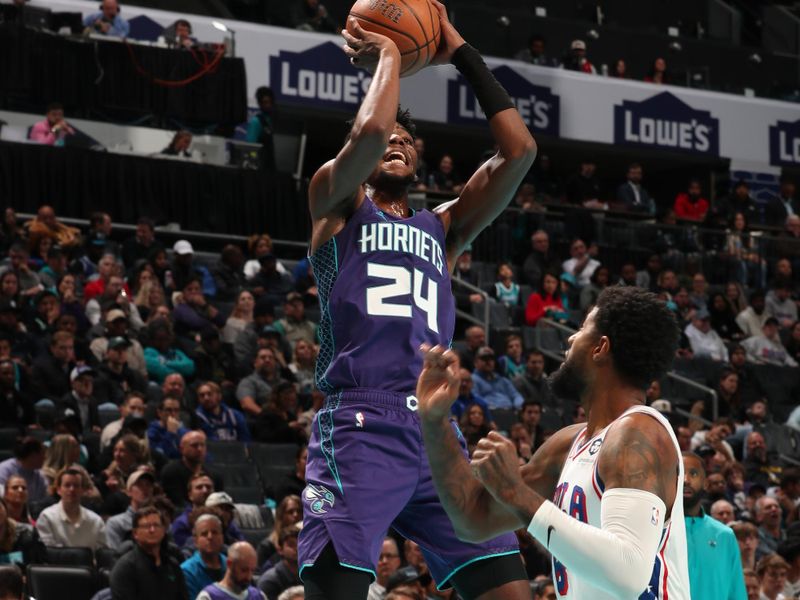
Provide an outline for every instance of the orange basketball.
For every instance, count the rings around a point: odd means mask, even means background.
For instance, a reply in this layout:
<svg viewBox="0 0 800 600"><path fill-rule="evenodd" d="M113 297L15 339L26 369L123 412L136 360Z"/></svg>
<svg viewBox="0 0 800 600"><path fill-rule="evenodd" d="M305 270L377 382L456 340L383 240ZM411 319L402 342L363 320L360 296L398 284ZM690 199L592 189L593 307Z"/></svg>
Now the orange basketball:
<svg viewBox="0 0 800 600"><path fill-rule="evenodd" d="M350 15L356 18L363 29L389 37L396 43L401 55L401 77L412 75L427 65L436 53L439 45L441 32L438 12L428 0L356 0L350 11Z"/></svg>

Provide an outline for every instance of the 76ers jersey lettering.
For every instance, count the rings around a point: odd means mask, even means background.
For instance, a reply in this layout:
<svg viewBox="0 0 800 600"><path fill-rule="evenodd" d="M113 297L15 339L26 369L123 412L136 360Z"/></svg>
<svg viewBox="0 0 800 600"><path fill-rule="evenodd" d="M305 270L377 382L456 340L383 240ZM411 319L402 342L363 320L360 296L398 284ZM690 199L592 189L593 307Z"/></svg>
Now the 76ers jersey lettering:
<svg viewBox="0 0 800 600"><path fill-rule="evenodd" d="M363 388L402 392L414 391L422 364L419 348L422 343L450 346L455 319L455 307L446 260L444 228L438 216L426 209L404 219L395 218L383 212L367 197L349 219L344 228L310 257L318 284L319 298L322 311L320 323L320 350L316 372L318 388L328 393L351 388Z"/></svg>
<svg viewBox="0 0 800 600"><path fill-rule="evenodd" d="M597 528L601 528L601 502L605 486L597 473L597 458L611 423L591 439L585 439L585 428L575 440L562 469L560 480L553 497L554 504L572 517ZM686 548L686 537L682 502L683 494L683 462L679 459L678 487L670 518L665 524L650 580L646 589L642 590L639 600L690 600ZM553 577L559 598L582 600L610 600L614 598L598 587L596 582L582 579L564 567L557 557L553 555ZM635 406L624 413L643 412L660 421L670 434L680 458L680 450L670 425L656 410L642 406ZM659 515L653 515L653 519L657 520Z"/></svg>

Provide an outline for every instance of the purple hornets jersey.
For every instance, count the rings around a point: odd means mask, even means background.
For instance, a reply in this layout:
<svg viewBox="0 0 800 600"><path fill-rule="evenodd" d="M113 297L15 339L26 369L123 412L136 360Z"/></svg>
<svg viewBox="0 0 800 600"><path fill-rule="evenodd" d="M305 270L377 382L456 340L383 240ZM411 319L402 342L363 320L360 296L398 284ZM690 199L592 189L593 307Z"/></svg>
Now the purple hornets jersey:
<svg viewBox="0 0 800 600"><path fill-rule="evenodd" d="M426 209L404 219L385 214L367 196L340 232L322 246L310 258L318 284L319 299L322 312L319 332L321 344L316 370L318 388L328 393L350 388L364 388L403 392L414 390L422 364L419 348L423 342L450 347L455 319L455 309L446 257L444 228L438 216Z"/></svg>

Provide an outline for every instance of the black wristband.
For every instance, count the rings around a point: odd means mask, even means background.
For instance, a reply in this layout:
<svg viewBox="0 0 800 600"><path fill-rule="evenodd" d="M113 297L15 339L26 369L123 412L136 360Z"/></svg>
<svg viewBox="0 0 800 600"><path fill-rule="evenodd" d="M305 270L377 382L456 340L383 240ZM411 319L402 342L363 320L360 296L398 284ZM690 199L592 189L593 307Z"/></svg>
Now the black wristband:
<svg viewBox="0 0 800 600"><path fill-rule="evenodd" d="M477 50L466 42L456 50L451 58L451 62L470 84L477 99L487 119L502 111L515 106L507 92L490 71Z"/></svg>

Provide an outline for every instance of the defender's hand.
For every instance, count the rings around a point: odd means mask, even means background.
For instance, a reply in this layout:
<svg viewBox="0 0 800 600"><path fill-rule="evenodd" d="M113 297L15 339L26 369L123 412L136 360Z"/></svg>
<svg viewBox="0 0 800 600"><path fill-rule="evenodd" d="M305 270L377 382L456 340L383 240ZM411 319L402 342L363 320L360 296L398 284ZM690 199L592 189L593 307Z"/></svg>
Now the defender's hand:
<svg viewBox="0 0 800 600"><path fill-rule="evenodd" d="M471 465L474 475L499 502L508 505L515 505L516 493L521 489L526 487L519 473L519 460L516 448L512 441L493 430L484 438L479 441L472 457Z"/></svg>
<svg viewBox="0 0 800 600"><path fill-rule="evenodd" d="M434 421L449 418L451 407L458 395L460 381L458 376L459 362L457 355L452 350L445 350L438 345L432 348L425 344L420 348L424 355L424 365L417 384L416 396L419 403L418 408L421 418Z"/></svg>
<svg viewBox="0 0 800 600"><path fill-rule="evenodd" d="M441 38L439 47L436 54L429 64L434 65L449 64L455 51L466 42L450 22L446 8L442 3L437 0L429 0L438 13L441 27Z"/></svg>
<svg viewBox="0 0 800 600"><path fill-rule="evenodd" d="M388 37L364 30L354 17L348 17L347 26L341 33L346 43L342 47L354 66L364 69L373 74L383 53L395 54L396 59L400 59L399 51L395 43Z"/></svg>

